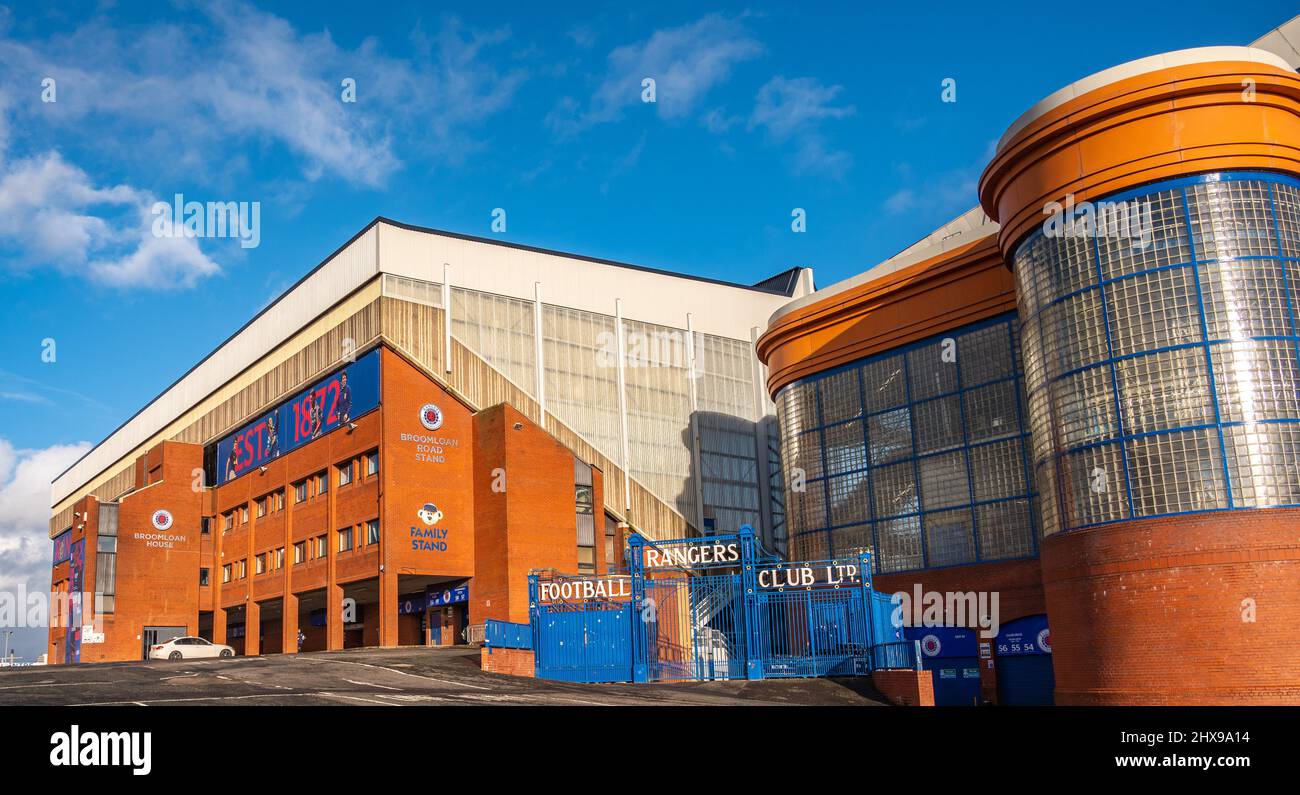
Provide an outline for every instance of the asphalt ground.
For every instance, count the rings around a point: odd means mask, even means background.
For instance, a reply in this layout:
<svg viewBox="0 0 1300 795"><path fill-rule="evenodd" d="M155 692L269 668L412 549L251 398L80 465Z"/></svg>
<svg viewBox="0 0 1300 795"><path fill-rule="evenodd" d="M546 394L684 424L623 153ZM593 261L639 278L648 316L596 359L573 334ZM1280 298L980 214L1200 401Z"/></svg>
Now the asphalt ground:
<svg viewBox="0 0 1300 795"><path fill-rule="evenodd" d="M291 705L420 706L526 705L555 706L829 706L886 705L885 699L872 688L869 678L730 681L645 684L572 684L482 672L477 648L368 649L204 660L150 661L0 669L0 705L116 706Z"/></svg>

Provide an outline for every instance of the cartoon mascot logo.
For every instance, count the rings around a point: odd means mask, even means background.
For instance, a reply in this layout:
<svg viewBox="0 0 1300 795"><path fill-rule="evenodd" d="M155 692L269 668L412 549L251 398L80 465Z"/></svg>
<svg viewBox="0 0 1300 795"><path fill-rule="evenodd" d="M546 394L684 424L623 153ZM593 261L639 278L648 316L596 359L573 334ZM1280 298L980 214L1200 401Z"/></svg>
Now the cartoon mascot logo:
<svg viewBox="0 0 1300 795"><path fill-rule="evenodd" d="M417 513L422 522L427 526L432 526L442 519L444 514L433 503L426 503Z"/></svg>
<svg viewBox="0 0 1300 795"><path fill-rule="evenodd" d="M172 526L173 518L171 514L164 508L154 512L151 518L152 525L159 531L167 530Z"/></svg>
<svg viewBox="0 0 1300 795"><path fill-rule="evenodd" d="M431 431L437 430L443 425L443 414L440 408L432 403L425 403L420 410L420 421L425 428Z"/></svg>
<svg viewBox="0 0 1300 795"><path fill-rule="evenodd" d="M921 643L922 652L928 657L934 657L941 651L941 643L938 637L932 634L928 634L922 638Z"/></svg>
<svg viewBox="0 0 1300 795"><path fill-rule="evenodd" d="M1045 628L1037 634L1037 644L1043 651L1050 654L1052 650L1050 639L1050 630Z"/></svg>

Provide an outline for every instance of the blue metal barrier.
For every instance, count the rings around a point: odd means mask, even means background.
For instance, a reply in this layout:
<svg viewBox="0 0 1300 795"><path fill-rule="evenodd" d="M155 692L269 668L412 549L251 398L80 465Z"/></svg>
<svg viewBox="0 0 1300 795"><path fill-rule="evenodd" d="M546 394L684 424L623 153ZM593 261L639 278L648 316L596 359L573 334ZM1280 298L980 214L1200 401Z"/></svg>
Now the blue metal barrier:
<svg viewBox="0 0 1300 795"><path fill-rule="evenodd" d="M871 650L872 658L872 669L897 669L922 670L922 660L919 641L904 641L887 642L875 645Z"/></svg>
<svg viewBox="0 0 1300 795"><path fill-rule="evenodd" d="M514 623L492 619L488 619L484 624L484 638L483 642L485 646L496 648L531 649L533 644L531 624Z"/></svg>

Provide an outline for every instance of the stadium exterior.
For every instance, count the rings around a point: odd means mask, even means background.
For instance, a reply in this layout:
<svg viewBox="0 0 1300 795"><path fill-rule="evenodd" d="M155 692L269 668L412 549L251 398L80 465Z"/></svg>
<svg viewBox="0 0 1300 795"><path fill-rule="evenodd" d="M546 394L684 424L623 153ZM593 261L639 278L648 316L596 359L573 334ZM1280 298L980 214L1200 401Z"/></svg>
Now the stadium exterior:
<svg viewBox="0 0 1300 795"><path fill-rule="evenodd" d="M151 641L173 634L197 634L246 652L460 642L486 619L527 620L526 573L533 568L601 572L618 565L628 529L662 539L751 523L771 549L785 545L774 422L752 343L773 310L811 288L811 272L797 268L754 286L736 285L428 230L377 219L53 482L54 590L94 596L72 604L50 634L50 662L139 659Z"/></svg>
<svg viewBox="0 0 1300 795"><path fill-rule="evenodd" d="M809 270L794 269L752 286L727 284L376 221L54 482L55 589L93 593L103 628L52 630L50 661L137 658L152 632L182 628L252 652L308 648L454 642L486 618L527 621L527 571L612 572L629 529L660 539L757 527L766 547L805 560L873 549L878 591L999 595L996 638L979 637L987 614L914 627L938 703L1300 703L1300 540L1300 25L1295 19L1252 44L1170 52L1113 67L1054 92L1011 124L979 182L978 206L879 266L814 293ZM350 373L344 416L336 416L344 371Z"/></svg>
<svg viewBox="0 0 1300 795"><path fill-rule="evenodd" d="M1248 47L1212 47L1167 53L1114 67L1062 88L1025 112L1004 135L979 184L980 205L876 269L791 302L776 313L758 345L778 411L785 474L804 474L807 488L789 491L785 513L792 557L828 557L861 547L875 548L879 589L931 592L997 591L1003 631L987 646L968 630L976 624L918 629L939 702L1082 703L1300 703L1300 650L1292 631L1300 612L1300 167L1300 17Z"/></svg>

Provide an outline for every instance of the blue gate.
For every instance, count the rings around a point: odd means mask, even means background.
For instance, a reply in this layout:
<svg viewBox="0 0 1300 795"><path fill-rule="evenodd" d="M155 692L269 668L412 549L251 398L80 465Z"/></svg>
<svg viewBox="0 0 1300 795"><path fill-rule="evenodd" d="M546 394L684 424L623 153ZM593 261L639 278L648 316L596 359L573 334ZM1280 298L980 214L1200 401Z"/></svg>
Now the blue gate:
<svg viewBox="0 0 1300 795"><path fill-rule="evenodd" d="M552 573L530 574L530 621L536 672L539 678L578 682L611 682L632 680L632 648L629 640L632 630L632 603L624 597L631 592L617 579L612 579L613 587L599 588L592 578L568 576Z"/></svg>
<svg viewBox="0 0 1300 795"><path fill-rule="evenodd" d="M890 597L872 590L870 552L836 560L785 562L764 553L747 525L734 535L652 542L636 534L629 538L630 575L572 576L540 571L530 574L530 616L537 677L588 682L705 680L868 675L874 667L914 667L914 648L892 624Z"/></svg>

